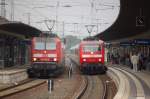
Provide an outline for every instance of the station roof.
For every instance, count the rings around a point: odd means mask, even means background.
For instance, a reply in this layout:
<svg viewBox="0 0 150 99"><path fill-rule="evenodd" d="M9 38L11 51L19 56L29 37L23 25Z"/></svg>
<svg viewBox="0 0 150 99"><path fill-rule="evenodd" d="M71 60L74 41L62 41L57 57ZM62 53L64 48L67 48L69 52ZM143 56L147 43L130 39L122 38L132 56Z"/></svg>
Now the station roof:
<svg viewBox="0 0 150 99"><path fill-rule="evenodd" d="M5 20L6 21L1 21L0 24L0 31L4 31L8 33L8 32L15 35L15 34L20 35L24 35L22 36L28 37L39 36L41 32L40 30L33 27L29 25L19 22L13 22Z"/></svg>
<svg viewBox="0 0 150 99"><path fill-rule="evenodd" d="M149 12L150 6L148 2L150 1L146 0L120 0L120 13L118 17L118 18L114 24L106 30L101 33L98 34L94 37L97 37L105 41L111 41L115 40L120 39L131 37L136 35L140 35L144 33L149 33L150 36L150 33L146 31L150 30L150 14Z"/></svg>

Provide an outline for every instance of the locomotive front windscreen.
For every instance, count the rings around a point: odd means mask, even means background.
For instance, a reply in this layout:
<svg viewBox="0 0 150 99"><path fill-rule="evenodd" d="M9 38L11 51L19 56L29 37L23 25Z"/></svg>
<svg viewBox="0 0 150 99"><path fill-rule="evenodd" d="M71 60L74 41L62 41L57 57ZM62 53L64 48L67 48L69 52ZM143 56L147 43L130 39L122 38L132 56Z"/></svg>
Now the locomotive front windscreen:
<svg viewBox="0 0 150 99"><path fill-rule="evenodd" d="M91 45L83 45L83 52L94 52L102 50L101 49L100 45L96 44L98 45L94 45L90 44Z"/></svg>
<svg viewBox="0 0 150 99"><path fill-rule="evenodd" d="M45 46L44 42L36 42L35 45L35 49L42 50L46 49L45 48Z"/></svg>
<svg viewBox="0 0 150 99"><path fill-rule="evenodd" d="M47 38L46 41L46 49L49 50L55 50L56 48L56 44L55 40L51 38Z"/></svg>
<svg viewBox="0 0 150 99"><path fill-rule="evenodd" d="M48 38L36 38L35 41L35 47L33 48L40 50L46 50L44 49L49 50L55 50L56 48L56 41L55 43L54 39Z"/></svg>

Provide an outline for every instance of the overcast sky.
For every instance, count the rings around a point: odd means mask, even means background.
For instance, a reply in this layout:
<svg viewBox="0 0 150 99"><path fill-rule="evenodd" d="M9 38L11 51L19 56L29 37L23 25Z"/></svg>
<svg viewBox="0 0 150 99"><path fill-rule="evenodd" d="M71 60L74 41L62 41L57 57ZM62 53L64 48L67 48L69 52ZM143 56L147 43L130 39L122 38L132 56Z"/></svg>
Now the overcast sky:
<svg viewBox="0 0 150 99"><path fill-rule="evenodd" d="M120 8L120 1L118 0L14 0L14 20L17 21L21 21L27 24L28 24L29 20L28 18L29 14L26 13L30 13L30 25L31 25L42 30L48 30L43 20L57 20L57 25L56 22L52 32L56 33L61 36L63 35L63 25L64 27L64 35L73 35L77 36L81 38L85 37L89 35L87 29L84 25L88 26L93 25L93 29L91 33L91 35L95 35L103 31L109 27L114 23L118 16ZM6 4L7 18L10 19L11 11L10 12L11 6L11 1L13 0L6 0L7 6ZM51 27L51 23L48 23L49 27ZM90 27L87 28L90 29Z"/></svg>

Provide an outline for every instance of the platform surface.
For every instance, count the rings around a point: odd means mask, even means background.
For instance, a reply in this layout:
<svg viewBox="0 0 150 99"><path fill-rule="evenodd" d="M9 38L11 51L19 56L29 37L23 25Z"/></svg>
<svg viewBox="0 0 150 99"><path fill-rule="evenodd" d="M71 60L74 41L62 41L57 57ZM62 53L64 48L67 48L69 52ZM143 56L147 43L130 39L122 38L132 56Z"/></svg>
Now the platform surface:
<svg viewBox="0 0 150 99"><path fill-rule="evenodd" d="M15 83L18 82L22 81L28 78L27 72L25 71L27 71L27 67L26 66L22 67L21 66L19 67L14 67L10 68L0 69L0 84L9 84L7 85L11 84L10 85Z"/></svg>

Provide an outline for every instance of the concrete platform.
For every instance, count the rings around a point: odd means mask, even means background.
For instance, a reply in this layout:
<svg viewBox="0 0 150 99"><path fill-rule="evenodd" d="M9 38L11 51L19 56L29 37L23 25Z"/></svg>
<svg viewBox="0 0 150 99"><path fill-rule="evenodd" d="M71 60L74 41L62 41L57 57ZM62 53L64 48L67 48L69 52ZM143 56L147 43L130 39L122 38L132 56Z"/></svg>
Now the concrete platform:
<svg viewBox="0 0 150 99"><path fill-rule="evenodd" d="M0 83L3 84L14 84L14 83L22 81L28 78L28 76L26 72L26 69L11 69L7 70L9 69L3 69L5 70L0 70Z"/></svg>
<svg viewBox="0 0 150 99"><path fill-rule="evenodd" d="M107 64L107 66L114 68L118 68L121 70L119 71L124 71L125 75L126 74L129 74L127 75L131 77L129 78L133 78L134 77L135 86L137 90L136 92L137 94L137 98L135 99L150 99L150 92L149 94L150 90L150 75L149 77L150 73L150 72L144 71L145 70L134 72L136 71L132 71L134 70L130 68L125 65L111 64ZM142 96L141 93L142 90L142 93L144 93ZM127 70L128 72L129 73L125 73ZM133 87L133 84L130 86ZM129 81L131 81L130 79ZM141 89L141 91L139 90ZM132 90L131 92L133 92ZM132 89L133 91L133 88Z"/></svg>

